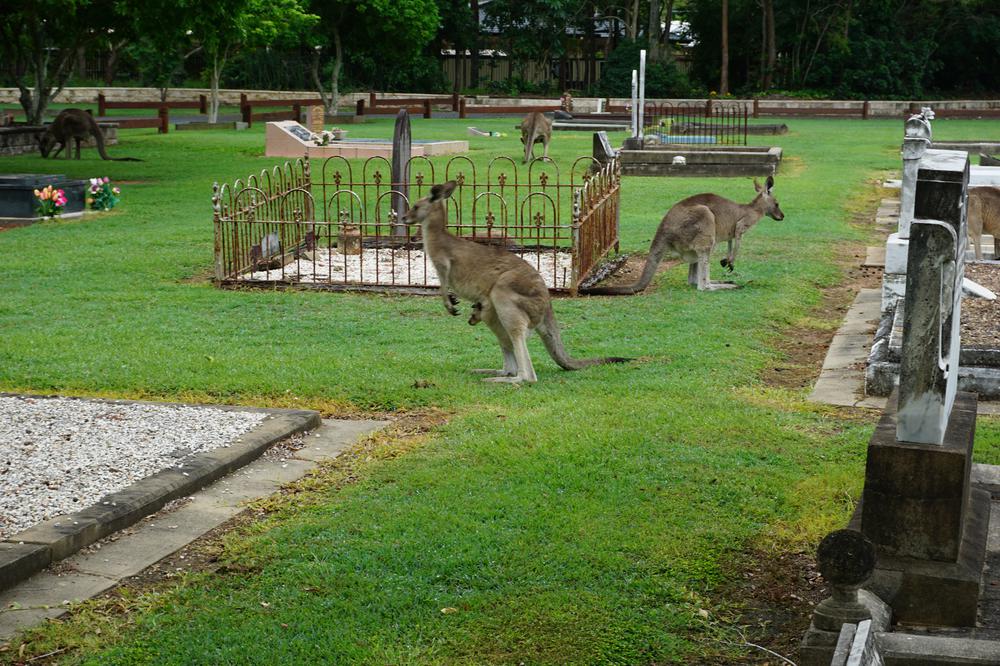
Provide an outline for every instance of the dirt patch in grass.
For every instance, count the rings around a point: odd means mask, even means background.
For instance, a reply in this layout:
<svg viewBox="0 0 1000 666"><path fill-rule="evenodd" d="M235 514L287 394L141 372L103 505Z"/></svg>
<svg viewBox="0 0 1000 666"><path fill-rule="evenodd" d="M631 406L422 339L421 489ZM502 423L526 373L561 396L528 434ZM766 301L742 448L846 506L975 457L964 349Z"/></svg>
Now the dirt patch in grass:
<svg viewBox="0 0 1000 666"><path fill-rule="evenodd" d="M842 247L838 261L845 266L844 277L840 284L823 289L821 301L812 311L809 324L784 329L773 345L781 356L781 361L766 370L762 378L768 385L791 389L805 388L813 385L818 377L828 349L839 325L860 289L865 288L877 288L881 285L882 269L860 266L865 257L864 246L859 244Z"/></svg>
<svg viewBox="0 0 1000 666"><path fill-rule="evenodd" d="M815 605L830 595L816 567L812 554L804 552L773 553L754 550L737 559L737 564L726 578L731 581L721 592L736 608L739 613L737 637L719 647L730 653L725 656L707 660L705 663L719 666L736 664L777 665L785 662L755 645L777 653L795 662L798 656L798 647L809 624Z"/></svg>
<svg viewBox="0 0 1000 666"><path fill-rule="evenodd" d="M860 242L842 244L835 250L835 262L842 267L843 276L838 284L822 289L821 301L811 312L803 325L789 327L781 332L774 344L782 359L764 372L762 378L768 385L789 389L801 389L812 386L818 377L827 351L835 333L860 289L880 287L883 273L882 268L862 266L866 257L866 245ZM873 187L850 204L851 226L870 231L875 230L874 219L879 200L886 195L885 191L875 187L875 181L870 181Z"/></svg>

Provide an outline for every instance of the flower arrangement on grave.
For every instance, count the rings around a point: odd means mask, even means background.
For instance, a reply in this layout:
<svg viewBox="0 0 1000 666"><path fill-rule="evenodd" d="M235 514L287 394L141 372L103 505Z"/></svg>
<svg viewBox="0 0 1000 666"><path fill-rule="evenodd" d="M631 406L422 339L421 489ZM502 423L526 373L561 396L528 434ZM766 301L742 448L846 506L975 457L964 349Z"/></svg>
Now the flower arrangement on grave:
<svg viewBox="0 0 1000 666"><path fill-rule="evenodd" d="M89 188L87 202L93 210L107 211L112 209L120 200L120 188L112 186L109 177L91 178Z"/></svg>
<svg viewBox="0 0 1000 666"><path fill-rule="evenodd" d="M63 189L56 189L49 185L41 190L35 189L34 194L38 202L36 210L41 217L54 217L62 213L62 211L67 202L67 198Z"/></svg>

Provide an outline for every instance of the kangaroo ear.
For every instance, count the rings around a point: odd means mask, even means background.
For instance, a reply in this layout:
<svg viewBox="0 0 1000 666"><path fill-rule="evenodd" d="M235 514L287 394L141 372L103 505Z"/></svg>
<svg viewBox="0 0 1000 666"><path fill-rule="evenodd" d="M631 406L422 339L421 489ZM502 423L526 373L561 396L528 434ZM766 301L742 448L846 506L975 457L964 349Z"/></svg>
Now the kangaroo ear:
<svg viewBox="0 0 1000 666"><path fill-rule="evenodd" d="M754 187L757 192L760 192L762 189L756 177L754 178L753 179L753 183Z"/></svg>
<svg viewBox="0 0 1000 666"><path fill-rule="evenodd" d="M430 196L430 201L436 201L448 198L451 196L457 184L454 180L441 184L434 185L431 189Z"/></svg>
<svg viewBox="0 0 1000 666"><path fill-rule="evenodd" d="M774 180L773 176L768 176L768 177L766 181L766 188L769 193L772 188L773 188L774 184Z"/></svg>

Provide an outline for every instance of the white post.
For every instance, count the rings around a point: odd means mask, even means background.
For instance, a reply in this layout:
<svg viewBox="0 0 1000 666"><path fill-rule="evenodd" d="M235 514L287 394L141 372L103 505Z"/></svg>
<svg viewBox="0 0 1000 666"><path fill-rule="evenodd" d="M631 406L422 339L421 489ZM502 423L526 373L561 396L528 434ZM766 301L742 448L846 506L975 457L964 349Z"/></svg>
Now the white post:
<svg viewBox="0 0 1000 666"><path fill-rule="evenodd" d="M637 70L632 70L632 106L631 113L632 137L638 137L638 132L637 126L638 124L638 75Z"/></svg>
<svg viewBox="0 0 1000 666"><path fill-rule="evenodd" d="M643 138L644 111L645 91L644 89L645 81L646 51L644 48L640 53L639 85L638 130L638 137L642 142Z"/></svg>

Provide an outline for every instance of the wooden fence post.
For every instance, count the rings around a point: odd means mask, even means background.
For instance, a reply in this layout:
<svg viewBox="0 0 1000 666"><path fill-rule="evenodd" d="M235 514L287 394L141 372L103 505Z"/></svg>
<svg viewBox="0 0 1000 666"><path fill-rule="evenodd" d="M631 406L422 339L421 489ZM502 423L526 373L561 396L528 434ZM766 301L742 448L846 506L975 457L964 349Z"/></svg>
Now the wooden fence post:
<svg viewBox="0 0 1000 666"><path fill-rule="evenodd" d="M371 107L374 111L374 107L377 105L376 94L375 92L370 92L369 95L369 107Z"/></svg>
<svg viewBox="0 0 1000 666"><path fill-rule="evenodd" d="M759 99L754 97L753 104L753 118L758 119L760 111L759 110Z"/></svg>
<svg viewBox="0 0 1000 666"><path fill-rule="evenodd" d="M106 99L104 93L99 93L97 101L98 105L98 116L101 117L105 116L106 108Z"/></svg>
<svg viewBox="0 0 1000 666"><path fill-rule="evenodd" d="M241 99L241 112L242 122L246 123L248 128L252 126L252 107L248 100ZM245 95L241 95L241 97L245 97Z"/></svg>
<svg viewBox="0 0 1000 666"><path fill-rule="evenodd" d="M159 107L158 114L160 124L158 129L158 133L167 134L169 130L169 109L167 105L163 105Z"/></svg>
<svg viewBox="0 0 1000 666"><path fill-rule="evenodd" d="M295 102L292 106L293 121L294 120L297 122L301 122L302 116L301 105Z"/></svg>
<svg viewBox="0 0 1000 666"><path fill-rule="evenodd" d="M426 119L430 119L432 116L431 102L428 98L423 101L423 117Z"/></svg>
<svg viewBox="0 0 1000 666"><path fill-rule="evenodd" d="M462 119L466 118L466 112L467 100L463 97L459 102L458 112L459 114L459 118Z"/></svg>
<svg viewBox="0 0 1000 666"><path fill-rule="evenodd" d="M208 113L207 106L207 96L204 94L199 94L199 113L205 115Z"/></svg>
<svg viewBox="0 0 1000 666"><path fill-rule="evenodd" d="M356 103L356 116L365 116L365 99L358 99Z"/></svg>
<svg viewBox="0 0 1000 666"><path fill-rule="evenodd" d="M459 111L459 92L452 92L452 111Z"/></svg>

